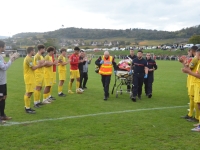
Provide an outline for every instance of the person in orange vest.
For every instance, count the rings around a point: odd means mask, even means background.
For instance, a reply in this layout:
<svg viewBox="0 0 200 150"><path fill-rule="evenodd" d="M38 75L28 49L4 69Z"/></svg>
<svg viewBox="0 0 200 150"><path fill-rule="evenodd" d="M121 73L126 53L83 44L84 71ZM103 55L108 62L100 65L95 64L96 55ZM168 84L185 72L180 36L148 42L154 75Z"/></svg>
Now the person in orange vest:
<svg viewBox="0 0 200 150"><path fill-rule="evenodd" d="M116 62L114 61L114 57L110 56L109 52L107 51L105 51L103 56L98 58L95 62L96 65L99 66L100 66L99 73L101 75L101 79L104 90L104 100L107 100L109 97L109 86L111 78L112 72L112 68L114 68L114 72L116 75Z"/></svg>

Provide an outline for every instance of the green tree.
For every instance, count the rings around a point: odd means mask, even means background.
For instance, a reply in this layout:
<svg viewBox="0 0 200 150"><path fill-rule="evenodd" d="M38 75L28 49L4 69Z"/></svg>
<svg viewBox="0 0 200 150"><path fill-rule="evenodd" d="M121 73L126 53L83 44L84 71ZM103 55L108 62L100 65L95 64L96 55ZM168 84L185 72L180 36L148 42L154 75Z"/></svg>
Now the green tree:
<svg viewBox="0 0 200 150"><path fill-rule="evenodd" d="M200 44L200 35L194 35L191 37L190 38L188 42L194 44Z"/></svg>
<svg viewBox="0 0 200 150"><path fill-rule="evenodd" d="M125 41L119 41L119 45L125 45Z"/></svg>
<svg viewBox="0 0 200 150"><path fill-rule="evenodd" d="M60 48L58 40L53 38L49 38L49 40L48 38L46 43L44 43L45 47L53 46L57 48L58 50L59 46Z"/></svg>

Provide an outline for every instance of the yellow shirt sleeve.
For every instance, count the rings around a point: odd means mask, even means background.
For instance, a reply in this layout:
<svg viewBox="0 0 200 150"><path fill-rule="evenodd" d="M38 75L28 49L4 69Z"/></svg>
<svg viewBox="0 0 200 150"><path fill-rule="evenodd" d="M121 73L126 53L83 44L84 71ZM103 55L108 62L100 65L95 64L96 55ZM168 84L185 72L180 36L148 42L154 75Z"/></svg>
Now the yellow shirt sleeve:
<svg viewBox="0 0 200 150"><path fill-rule="evenodd" d="M44 59L46 60L44 61L50 61L50 56L48 55L46 55Z"/></svg>
<svg viewBox="0 0 200 150"><path fill-rule="evenodd" d="M41 59L41 58L37 53L34 58L34 65L38 65L38 64Z"/></svg>
<svg viewBox="0 0 200 150"><path fill-rule="evenodd" d="M33 60L31 58L27 58L26 60L26 64L30 67L33 67Z"/></svg>
<svg viewBox="0 0 200 150"><path fill-rule="evenodd" d="M190 63L189 66L191 69L195 68L195 66L196 66L198 62L198 58L196 57L194 57Z"/></svg>

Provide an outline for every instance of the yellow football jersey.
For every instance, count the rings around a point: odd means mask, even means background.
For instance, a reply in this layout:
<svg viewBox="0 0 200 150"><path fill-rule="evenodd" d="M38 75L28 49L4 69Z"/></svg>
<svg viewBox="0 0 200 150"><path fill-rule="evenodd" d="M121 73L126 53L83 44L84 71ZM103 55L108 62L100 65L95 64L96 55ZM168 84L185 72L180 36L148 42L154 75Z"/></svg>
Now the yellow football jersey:
<svg viewBox="0 0 200 150"><path fill-rule="evenodd" d="M43 56L37 53L34 57L34 62L33 63L35 66L38 65L39 61L44 60ZM44 72L44 68L42 67L37 69L36 68L35 73L39 73L43 74Z"/></svg>
<svg viewBox="0 0 200 150"><path fill-rule="evenodd" d="M200 74L200 62L199 60L196 68L196 71L194 71L198 74ZM192 82L196 83L200 83L200 79L195 77L194 76L194 81Z"/></svg>
<svg viewBox="0 0 200 150"><path fill-rule="evenodd" d="M34 72L32 68L33 66L33 61L32 57L28 56L26 56L23 63L23 68L24 78L25 84L31 84L35 83L35 79Z"/></svg>
<svg viewBox="0 0 200 150"><path fill-rule="evenodd" d="M59 72L66 71L66 65L62 66L64 65L59 64L58 69ZM66 62L66 57L65 57L62 55L61 54L58 58L58 60L62 62Z"/></svg>
<svg viewBox="0 0 200 150"><path fill-rule="evenodd" d="M44 67L44 78L53 78L53 66L49 66L51 67ZM47 54L44 59L46 61L53 62L51 55L50 57L49 54Z"/></svg>
<svg viewBox="0 0 200 150"><path fill-rule="evenodd" d="M198 60L195 65L193 69L192 68L192 72L196 72L198 67L199 67L200 61L200 60ZM196 81L196 77L190 75L190 83L191 85L194 81L195 79ZM196 61L196 60L195 59L195 61Z"/></svg>

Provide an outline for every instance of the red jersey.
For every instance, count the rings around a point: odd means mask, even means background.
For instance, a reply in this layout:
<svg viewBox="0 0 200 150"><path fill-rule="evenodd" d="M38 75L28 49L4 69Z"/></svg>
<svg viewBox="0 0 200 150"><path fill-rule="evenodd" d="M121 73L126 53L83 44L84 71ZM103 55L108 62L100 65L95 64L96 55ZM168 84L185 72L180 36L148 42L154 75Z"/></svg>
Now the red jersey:
<svg viewBox="0 0 200 150"><path fill-rule="evenodd" d="M53 72L56 72L56 65L53 65ZM54 53L52 56L52 61L54 62L55 61L54 57Z"/></svg>
<svg viewBox="0 0 200 150"><path fill-rule="evenodd" d="M73 54L72 54L69 59L70 59L70 69L73 70L78 70L79 59L79 55Z"/></svg>

